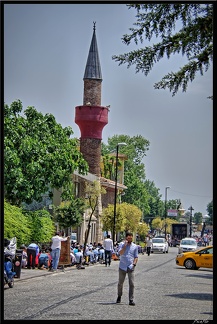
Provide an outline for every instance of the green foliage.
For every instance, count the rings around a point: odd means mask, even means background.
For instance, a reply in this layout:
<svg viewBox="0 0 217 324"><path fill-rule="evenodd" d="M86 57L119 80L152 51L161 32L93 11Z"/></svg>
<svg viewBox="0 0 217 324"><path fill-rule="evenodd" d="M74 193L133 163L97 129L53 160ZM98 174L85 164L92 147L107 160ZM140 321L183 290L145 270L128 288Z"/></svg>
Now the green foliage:
<svg viewBox="0 0 217 324"><path fill-rule="evenodd" d="M140 238L142 237L143 238L148 235L149 230L150 230L149 226L145 223L139 223L137 230L137 234L141 237Z"/></svg>
<svg viewBox="0 0 217 324"><path fill-rule="evenodd" d="M138 227L142 216L142 212L141 211L137 206L131 204L125 203L121 203L123 204L119 205L120 208L122 213L124 213L125 217L123 227L124 225L124 231L126 232L128 231L133 232L137 232Z"/></svg>
<svg viewBox="0 0 217 324"><path fill-rule="evenodd" d="M210 218L206 220L206 224L211 225L213 225L213 200L207 205L207 209L206 209L208 213L209 217Z"/></svg>
<svg viewBox="0 0 217 324"><path fill-rule="evenodd" d="M54 116L50 114L43 114L36 111L35 107L28 107L21 116L23 106L21 100L16 100L9 106L4 104L4 186L5 198L14 205L20 206L22 202L29 204L34 200L40 202L44 193L49 192L49 196L52 197L52 188L58 189L63 187L67 189L71 182L71 176L76 169L81 174L85 174L88 170L88 164L84 159L78 148L79 144L77 139L69 138L73 133L71 127L62 128L60 124L56 123Z"/></svg>
<svg viewBox="0 0 217 324"><path fill-rule="evenodd" d="M163 220L162 221L160 217L155 217L157 218L153 219L151 225L152 229L154 229L158 231L162 231L164 227L165 224Z"/></svg>
<svg viewBox="0 0 217 324"><path fill-rule="evenodd" d="M135 64L136 73L141 71L146 77L155 64L164 57L170 58L172 55L179 54L187 58L188 63L183 66L176 72L171 72L164 76L161 81L154 84L154 89L169 89L173 97L178 91L180 87L184 93L187 89L188 83L194 80L198 71L201 75L208 70L213 59L213 4L194 4L165 3L161 4L127 4L129 9L134 8L137 12L136 16L137 20L134 24L135 28L129 28L131 35L124 34L122 38L123 43L129 45L133 39L137 46L138 42L143 43L144 38L150 42L153 37L156 37L156 43L121 55L113 55L112 59L119 63L119 65L126 64L128 68Z"/></svg>
<svg viewBox="0 0 217 324"><path fill-rule="evenodd" d="M143 161L149 148L149 141L144 138L140 135L135 136L131 137L127 135L115 135L108 139L108 145L103 144L103 151L107 153L115 151L118 143L126 143L126 146L119 146L119 153L127 155L127 159L124 163L124 183L127 187L127 189L124 196L122 196L122 201L136 206L141 209L144 215L159 215L162 207L160 202L160 198L159 189L155 188L154 183L149 182L145 180L145 166Z"/></svg>
<svg viewBox="0 0 217 324"><path fill-rule="evenodd" d="M161 216L161 218L164 214L164 203L161 199L161 195L159 192L160 189L155 187L154 181L146 180L144 181L145 187L149 195L147 199L147 201L149 208L149 212L144 213L144 218L143 220L145 221L151 217L156 216Z"/></svg>
<svg viewBox="0 0 217 324"><path fill-rule="evenodd" d="M129 231L136 232L139 225L140 219L141 221L142 214L141 210L136 206L131 204L125 203L120 203L122 204L117 204L116 209L116 219L115 224L116 232L125 232L129 230ZM108 207L103 209L103 213L102 214L101 219L103 226L103 230L106 231L113 230L114 218L114 205L110 204L109 203Z"/></svg>
<svg viewBox="0 0 217 324"><path fill-rule="evenodd" d="M33 212L29 211L28 212L28 216L30 220L31 224L32 232L31 240L35 242L47 242L51 241L51 239L55 231L55 228L54 223L49 212L45 210L40 210L36 211Z"/></svg>
<svg viewBox="0 0 217 324"><path fill-rule="evenodd" d="M13 206L5 200L4 203L4 237L10 239L15 236L17 240L17 248L22 244L28 245L34 241L39 242L46 242L50 241L55 229L54 223L49 212L45 210L41 210L33 212L24 210L16 206Z"/></svg>
<svg viewBox="0 0 217 324"><path fill-rule="evenodd" d="M24 215L22 212L22 209L15 206L10 205L8 202L4 201L4 238L6 238L10 239L14 237L18 238L17 239L17 244L18 248L20 244L28 244L31 240L32 231L31 222L30 224L28 215Z"/></svg>
<svg viewBox="0 0 217 324"><path fill-rule="evenodd" d="M59 224L61 228L74 227L81 225L83 219L83 215L85 208L85 204L83 200L79 198L75 199L73 199L70 201L63 202L58 206L53 208L56 219Z"/></svg>
<svg viewBox="0 0 217 324"><path fill-rule="evenodd" d="M194 213L193 217L193 221L196 225L201 224L203 220L202 221L203 216L201 212L196 212L198 213Z"/></svg>
<svg viewBox="0 0 217 324"><path fill-rule="evenodd" d="M86 212L88 211L90 212L89 217L89 219L87 229L85 234L85 238L83 250L83 255L85 255L86 247L88 240L91 224L91 221L92 217L99 206L99 200L102 194L105 194L106 192L105 188L101 187L100 181L96 181L96 180L92 182L86 182L85 185L86 208L87 208Z"/></svg>

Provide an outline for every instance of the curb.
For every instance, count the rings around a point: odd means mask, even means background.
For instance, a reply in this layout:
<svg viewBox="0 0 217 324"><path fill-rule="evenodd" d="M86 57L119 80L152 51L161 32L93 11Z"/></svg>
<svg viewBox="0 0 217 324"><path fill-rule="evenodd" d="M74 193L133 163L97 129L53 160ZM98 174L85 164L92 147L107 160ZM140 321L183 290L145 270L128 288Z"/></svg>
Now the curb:
<svg viewBox="0 0 217 324"><path fill-rule="evenodd" d="M33 269L22 269L21 272L20 278L14 277L15 281L15 282L23 280L32 279L43 276L47 276L49 275L63 273L72 270L78 270L76 266L68 266L70 267L65 267L64 270L60 269L56 272L55 273L47 270ZM99 264L97 264L91 264L87 266L95 266Z"/></svg>

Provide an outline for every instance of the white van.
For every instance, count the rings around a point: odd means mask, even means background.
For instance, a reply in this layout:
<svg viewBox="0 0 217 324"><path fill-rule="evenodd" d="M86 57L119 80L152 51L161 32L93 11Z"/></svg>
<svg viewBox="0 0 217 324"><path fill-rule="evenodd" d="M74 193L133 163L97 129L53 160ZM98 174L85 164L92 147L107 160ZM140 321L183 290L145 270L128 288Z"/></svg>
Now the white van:
<svg viewBox="0 0 217 324"><path fill-rule="evenodd" d="M189 252L194 251L198 249L197 242L194 238L190 238L186 237L187 238L183 238L180 242L180 244L178 248L178 253L187 252Z"/></svg>
<svg viewBox="0 0 217 324"><path fill-rule="evenodd" d="M77 233L71 233L70 238L71 242L76 243L77 241Z"/></svg>

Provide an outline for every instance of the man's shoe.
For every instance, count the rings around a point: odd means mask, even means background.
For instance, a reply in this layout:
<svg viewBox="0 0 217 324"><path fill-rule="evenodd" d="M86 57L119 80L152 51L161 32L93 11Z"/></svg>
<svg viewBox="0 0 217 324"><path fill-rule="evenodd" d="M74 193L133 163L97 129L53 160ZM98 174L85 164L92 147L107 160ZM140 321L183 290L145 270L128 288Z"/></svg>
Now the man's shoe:
<svg viewBox="0 0 217 324"><path fill-rule="evenodd" d="M129 305L134 306L135 306L135 302L131 301L129 301Z"/></svg>
<svg viewBox="0 0 217 324"><path fill-rule="evenodd" d="M121 301L121 297L119 295L118 297L116 303L120 303Z"/></svg>

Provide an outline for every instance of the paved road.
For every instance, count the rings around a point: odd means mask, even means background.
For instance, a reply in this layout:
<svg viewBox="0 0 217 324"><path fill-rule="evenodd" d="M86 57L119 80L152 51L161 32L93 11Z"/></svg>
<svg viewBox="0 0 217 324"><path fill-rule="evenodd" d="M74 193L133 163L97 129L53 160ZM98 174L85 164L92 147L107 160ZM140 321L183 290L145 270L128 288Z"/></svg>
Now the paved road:
<svg viewBox="0 0 217 324"><path fill-rule="evenodd" d="M139 255L139 261L136 268L135 293L136 306L128 306L128 284L127 277L124 286L124 291L121 304L116 304L117 292L118 267L119 261L112 261L111 267L99 264L87 267L83 270L78 270L73 267L57 273L49 273L43 270L24 270L21 274L21 279L15 279L14 289L6 288L4 292L4 320L11 320L189 320L196 323L207 323L213 319L213 273L212 269L189 270L175 265L175 258L178 248L171 248L168 254Z"/></svg>

